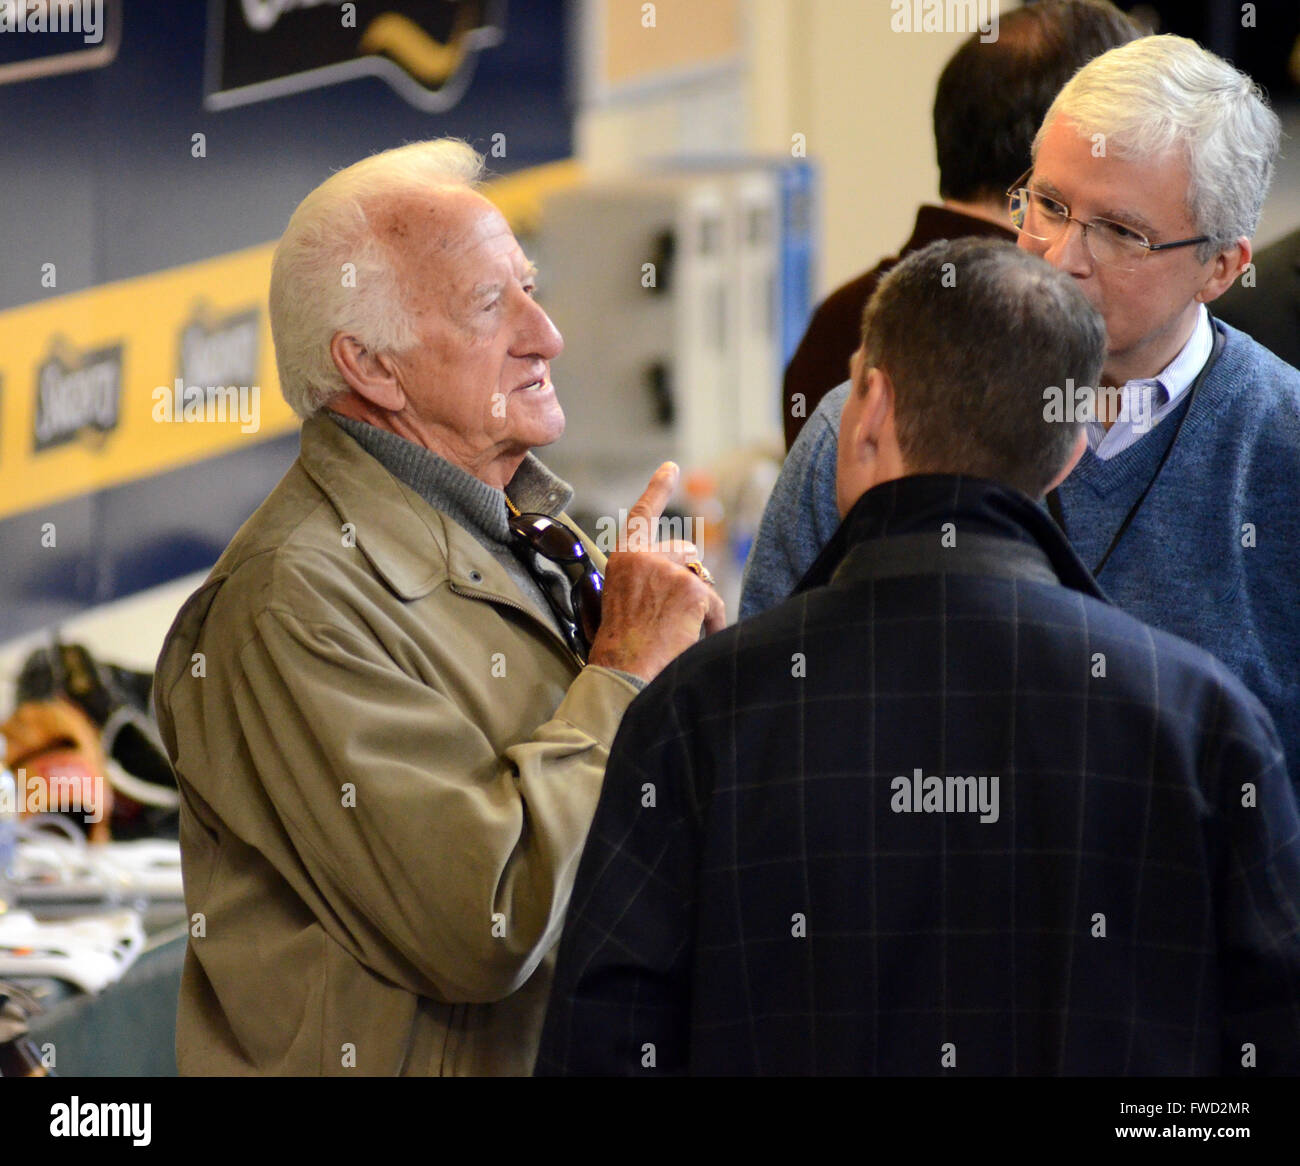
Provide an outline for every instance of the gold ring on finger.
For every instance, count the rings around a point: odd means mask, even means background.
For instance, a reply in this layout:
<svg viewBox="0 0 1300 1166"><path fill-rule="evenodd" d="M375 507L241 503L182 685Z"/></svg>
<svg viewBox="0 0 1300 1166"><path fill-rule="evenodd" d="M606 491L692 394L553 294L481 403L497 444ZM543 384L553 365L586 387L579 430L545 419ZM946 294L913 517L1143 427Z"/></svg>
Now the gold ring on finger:
<svg viewBox="0 0 1300 1166"><path fill-rule="evenodd" d="M705 565L699 560L691 560L684 564L686 568L696 575L707 584L711 586L715 586L715 581L711 573Z"/></svg>

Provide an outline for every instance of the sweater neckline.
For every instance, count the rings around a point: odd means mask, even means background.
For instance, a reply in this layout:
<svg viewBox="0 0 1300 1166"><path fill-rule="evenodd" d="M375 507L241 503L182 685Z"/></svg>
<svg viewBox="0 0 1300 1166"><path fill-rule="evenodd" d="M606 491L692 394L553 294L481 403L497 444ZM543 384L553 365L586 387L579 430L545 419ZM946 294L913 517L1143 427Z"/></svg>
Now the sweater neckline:
<svg viewBox="0 0 1300 1166"><path fill-rule="evenodd" d="M1189 390L1181 401L1149 432L1131 446L1109 459L1098 459L1091 449L1087 450L1064 485L1077 481L1086 484L1102 497L1138 478L1155 474L1156 466L1173 441L1193 438L1206 425L1212 425L1228 403L1223 397L1224 388L1241 381L1239 366L1244 354L1218 320L1211 316L1220 350L1209 359L1213 362L1203 370L1201 383L1194 393Z"/></svg>
<svg viewBox="0 0 1300 1166"><path fill-rule="evenodd" d="M460 525L504 547L511 544L507 498L508 494L521 511L558 515L572 498L572 488L550 471L529 451L505 491L494 488L426 448L390 432L327 410L330 420L348 434L395 477L420 495L430 506L452 516Z"/></svg>

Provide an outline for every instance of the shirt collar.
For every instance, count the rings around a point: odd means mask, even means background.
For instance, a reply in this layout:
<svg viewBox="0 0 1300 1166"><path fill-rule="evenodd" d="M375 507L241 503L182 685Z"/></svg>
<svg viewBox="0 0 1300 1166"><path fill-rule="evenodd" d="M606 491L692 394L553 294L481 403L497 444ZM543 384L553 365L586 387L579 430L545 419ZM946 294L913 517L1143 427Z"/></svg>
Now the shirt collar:
<svg viewBox="0 0 1300 1166"><path fill-rule="evenodd" d="M1202 303L1198 305L1197 322L1187 342L1176 356L1155 378L1167 393L1165 404L1172 404L1193 382L1207 361L1213 348L1213 331L1206 306Z"/></svg>
<svg viewBox="0 0 1300 1166"><path fill-rule="evenodd" d="M435 509L446 512L464 528L481 533L497 543L507 544L511 541L506 502L507 496L520 511L557 515L572 501L572 487L552 473L532 452L527 453L505 491L493 487L430 450L396 434L328 410L322 411L393 475L418 494Z"/></svg>
<svg viewBox="0 0 1300 1166"><path fill-rule="evenodd" d="M1153 378L1138 378L1127 381L1121 389L1121 417L1109 429L1100 420L1087 421L1086 429L1089 448L1101 457L1113 456L1131 445L1170 412L1180 397L1191 385L1204 367L1213 350L1214 332L1205 304L1199 304L1196 324L1189 339L1170 363ZM1134 424L1134 417L1146 419L1139 427ZM1139 399L1138 394L1149 394L1149 399Z"/></svg>

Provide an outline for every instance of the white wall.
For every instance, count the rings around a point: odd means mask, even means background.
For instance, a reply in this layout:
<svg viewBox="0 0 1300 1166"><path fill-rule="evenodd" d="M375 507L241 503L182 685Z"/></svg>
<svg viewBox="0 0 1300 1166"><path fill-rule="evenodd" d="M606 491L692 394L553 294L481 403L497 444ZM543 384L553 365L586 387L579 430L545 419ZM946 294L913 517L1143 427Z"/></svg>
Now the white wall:
<svg viewBox="0 0 1300 1166"><path fill-rule="evenodd" d="M822 176L820 289L822 294L896 250L908 237L918 203L937 200L938 177L930 118L935 85L944 64L967 34L959 32L892 32L892 0L745 0L745 60L738 71L580 111L577 130L578 154L596 172L619 171L646 157L710 151L789 154L794 134L804 134L808 157L819 164ZM1002 11L1017 6L1016 0L1003 0Z"/></svg>

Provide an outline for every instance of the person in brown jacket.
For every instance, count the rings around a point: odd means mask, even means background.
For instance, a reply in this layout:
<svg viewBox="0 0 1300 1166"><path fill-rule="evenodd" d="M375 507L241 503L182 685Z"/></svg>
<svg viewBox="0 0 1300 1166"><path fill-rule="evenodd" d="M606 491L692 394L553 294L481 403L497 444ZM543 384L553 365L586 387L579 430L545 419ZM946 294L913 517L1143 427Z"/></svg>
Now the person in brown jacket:
<svg viewBox="0 0 1300 1166"><path fill-rule="evenodd" d="M847 380L849 359L860 343L862 311L879 281L900 259L938 240L983 235L1015 241L1007 215L1005 191L1029 165L1033 137L1056 93L1077 69L1095 56L1141 35L1141 30L1107 0L1046 0L1002 15L996 41L982 42L980 32L971 35L948 62L937 85L933 114L942 205L921 205L912 234L896 256L887 258L831 293L817 309L785 372L783 416L787 450L826 393Z"/></svg>
<svg viewBox="0 0 1300 1166"><path fill-rule="evenodd" d="M303 421L300 458L232 542L173 624L158 664L155 699L164 740L178 775L186 904L192 923L178 1011L177 1058L182 1074L528 1074L534 1060L562 920L613 737L626 706L674 655L725 621L722 606L690 544L668 543L603 555L563 515L570 491L530 451L559 437L565 421L549 372L563 340L533 296L534 272L500 213L474 189L483 160L463 143L443 140L389 150L339 172L306 197L293 216L274 256L269 308L283 393ZM633 520L652 525L672 490L677 468L666 463L632 511Z"/></svg>

